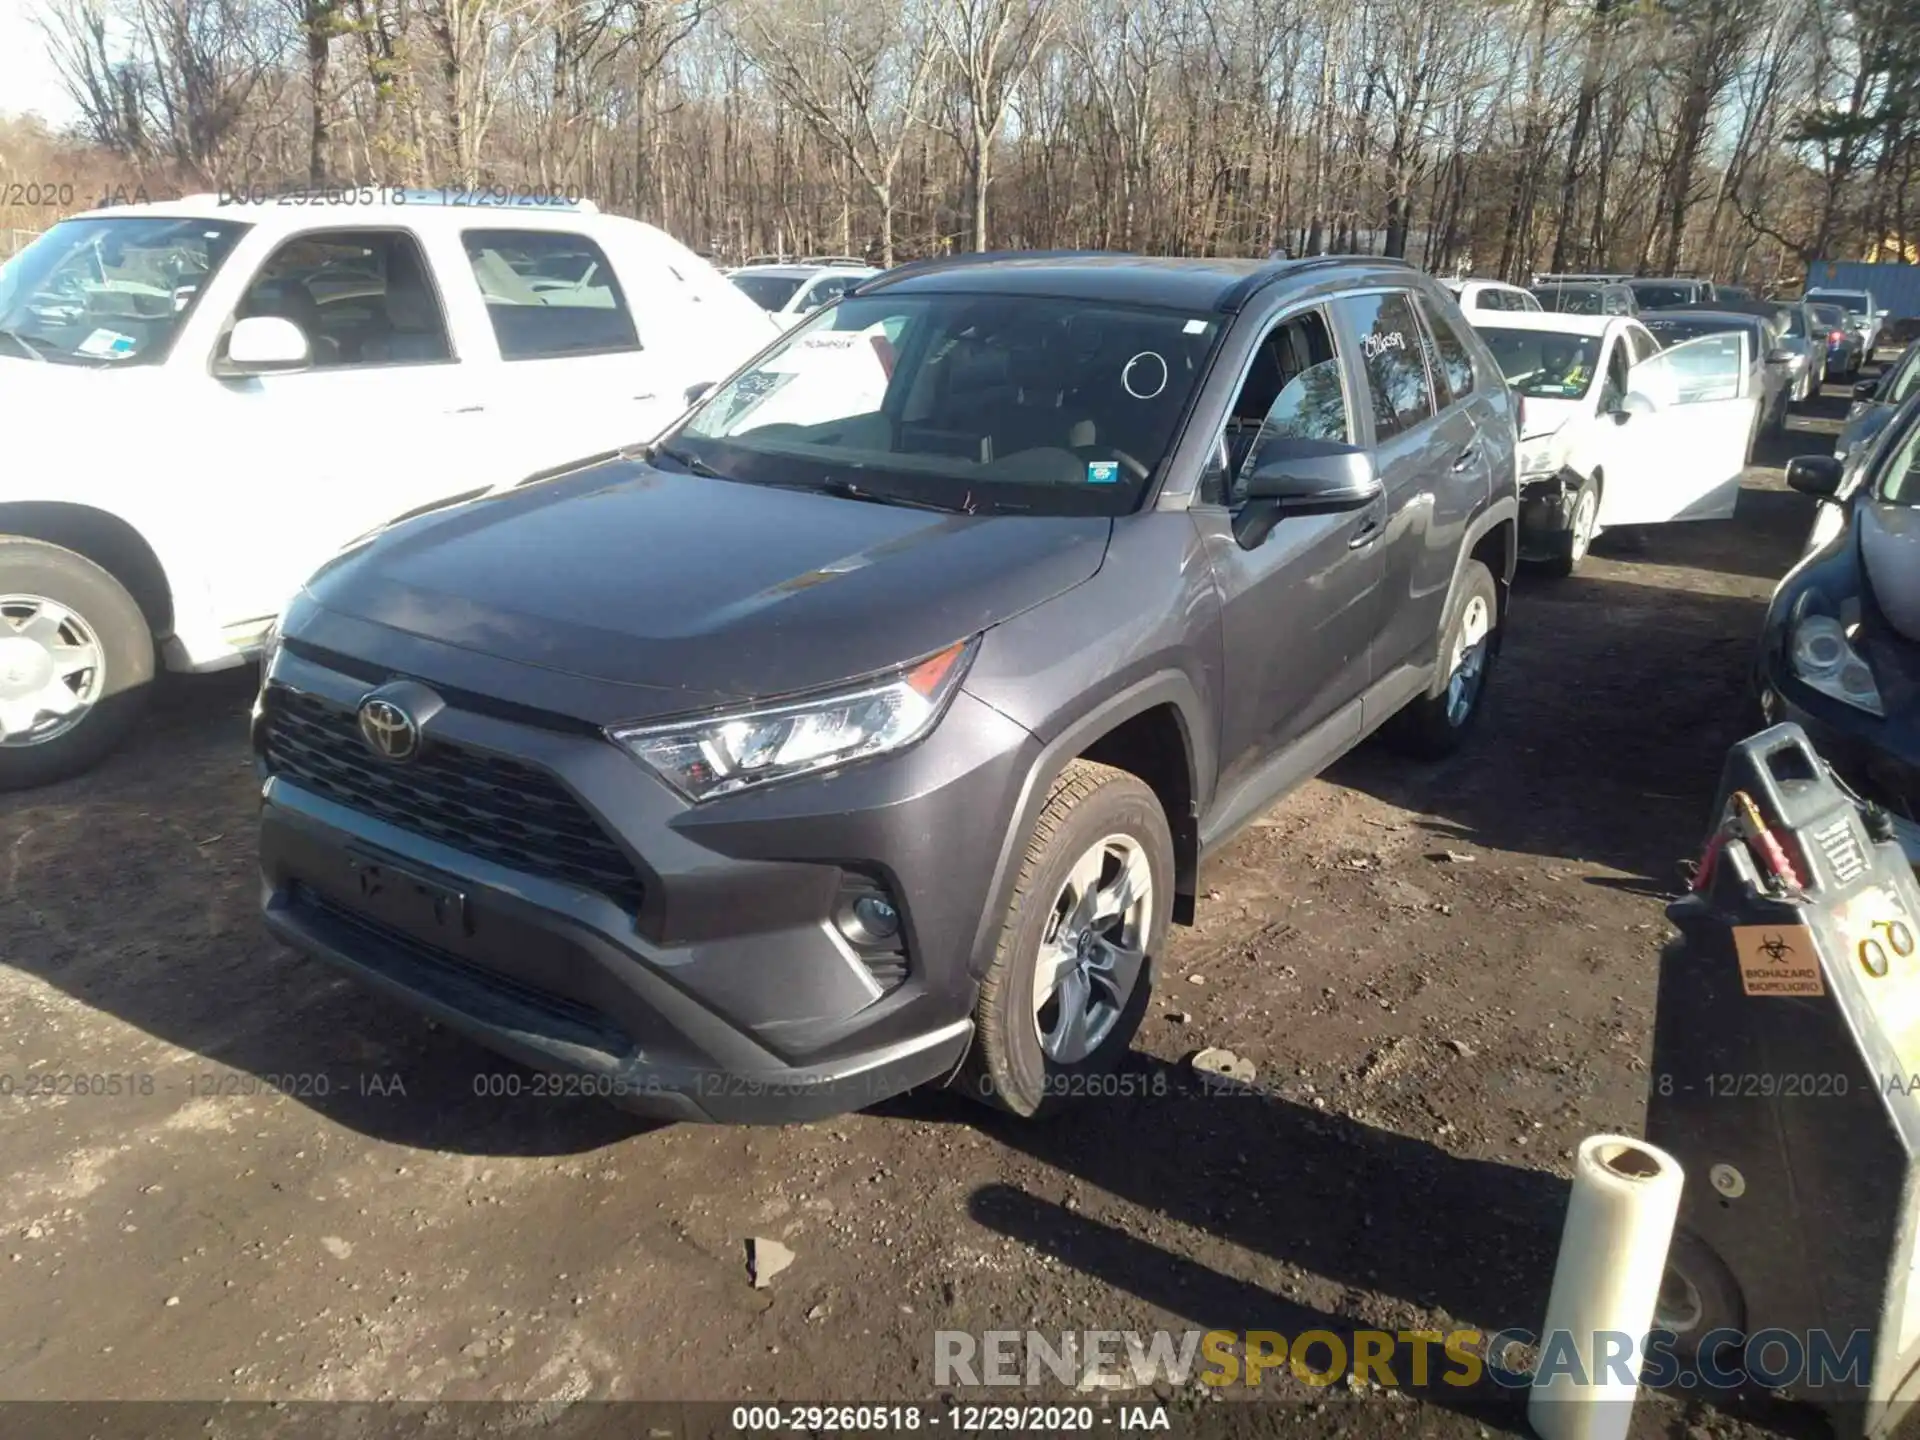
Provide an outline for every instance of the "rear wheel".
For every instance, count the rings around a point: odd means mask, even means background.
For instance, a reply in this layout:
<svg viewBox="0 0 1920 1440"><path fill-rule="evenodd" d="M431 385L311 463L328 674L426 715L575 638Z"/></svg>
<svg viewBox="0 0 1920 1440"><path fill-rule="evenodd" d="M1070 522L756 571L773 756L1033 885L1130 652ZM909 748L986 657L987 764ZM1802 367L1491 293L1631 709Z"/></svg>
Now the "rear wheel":
<svg viewBox="0 0 1920 1440"><path fill-rule="evenodd" d="M1498 650L1498 592L1491 572L1481 561L1467 560L1457 586L1432 685L1427 694L1414 700L1395 718L1390 731L1403 749L1427 758L1439 758L1458 750L1478 718Z"/></svg>
<svg viewBox="0 0 1920 1440"><path fill-rule="evenodd" d="M1678 1228L1673 1236L1655 1310L1654 1327L1674 1334L1674 1352L1689 1360L1699 1356L1703 1339L1714 1331L1743 1331L1745 1326L1744 1300L1738 1284L1718 1254L1694 1233Z"/></svg>
<svg viewBox="0 0 1920 1440"><path fill-rule="evenodd" d="M0 537L0 790L14 790L49 783L90 769L123 739L148 701L154 674L154 649L148 625L136 602L113 576L81 555L41 541Z"/></svg>
<svg viewBox="0 0 1920 1440"><path fill-rule="evenodd" d="M975 1039L959 1083L974 1097L1024 1117L1043 1115L1073 1095L1099 1092L1088 1080L1112 1071L1127 1052L1149 999L1152 966L1170 922L1174 875L1173 838L1155 793L1135 775L1089 761L1075 760L1061 773L1033 830L993 960L984 977L975 1010Z"/></svg>

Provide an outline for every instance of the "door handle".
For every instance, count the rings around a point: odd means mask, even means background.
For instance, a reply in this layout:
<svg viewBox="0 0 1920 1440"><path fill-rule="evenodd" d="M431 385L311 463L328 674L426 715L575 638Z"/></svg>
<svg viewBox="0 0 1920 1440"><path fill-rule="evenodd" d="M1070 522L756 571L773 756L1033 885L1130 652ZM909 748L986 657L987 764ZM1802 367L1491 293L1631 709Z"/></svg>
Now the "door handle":
<svg viewBox="0 0 1920 1440"><path fill-rule="evenodd" d="M646 401L658 398L653 392L639 394L632 397L635 401Z"/></svg>
<svg viewBox="0 0 1920 1440"><path fill-rule="evenodd" d="M1371 544L1382 532L1386 516L1386 504L1383 496L1371 502L1361 516L1349 541L1349 549L1359 549Z"/></svg>
<svg viewBox="0 0 1920 1440"><path fill-rule="evenodd" d="M1456 473L1463 471L1473 464L1478 458L1478 447L1477 442L1467 446L1458 456L1451 466L1451 470Z"/></svg>
<svg viewBox="0 0 1920 1440"><path fill-rule="evenodd" d="M459 414L482 413L486 407L481 404L475 404L455 408L448 413Z"/></svg>

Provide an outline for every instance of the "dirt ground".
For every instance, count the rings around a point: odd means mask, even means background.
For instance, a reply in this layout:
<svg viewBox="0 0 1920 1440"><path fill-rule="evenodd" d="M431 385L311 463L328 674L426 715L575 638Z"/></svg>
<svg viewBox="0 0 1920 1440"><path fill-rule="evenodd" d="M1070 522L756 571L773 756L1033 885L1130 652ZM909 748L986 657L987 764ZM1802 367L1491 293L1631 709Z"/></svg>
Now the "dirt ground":
<svg viewBox="0 0 1920 1440"><path fill-rule="evenodd" d="M513 1067L283 951L257 924L253 783L244 740L249 672L172 683L142 740L92 777L6 800L0 821L0 1121L0 1399L934 1399L935 1330L1497 1328L1540 1321L1578 1139L1640 1126L1663 901L1702 831L1725 746L1757 726L1743 687L1766 596L1799 551L1812 509L1769 467L1754 468L1734 522L1671 527L1631 552L1606 541L1576 580L1520 582L1484 729L1465 755L1427 769L1370 746L1266 816L1206 870L1199 928L1178 932L1131 1071L1151 1093L1089 1103L1053 1125L1025 1129L944 1095L912 1096L846 1119L777 1131L647 1126L599 1103L477 1095ZM1293 1389L1267 1421L1299 1433L1523 1434L1517 1401ZM1636 1435L1824 1434L1818 1417L1757 1395L1641 1402ZM1252 1094L1204 1094L1180 1062L1202 1045L1226 1046L1259 1066ZM1764 459L1829 448L1846 400L1835 386ZM756 1235L781 1240L797 1258L764 1290L749 1283L742 1246ZM122 1075L116 1094L23 1096L30 1075ZM1159 1396L1185 1416L1208 1403L1192 1388Z"/></svg>

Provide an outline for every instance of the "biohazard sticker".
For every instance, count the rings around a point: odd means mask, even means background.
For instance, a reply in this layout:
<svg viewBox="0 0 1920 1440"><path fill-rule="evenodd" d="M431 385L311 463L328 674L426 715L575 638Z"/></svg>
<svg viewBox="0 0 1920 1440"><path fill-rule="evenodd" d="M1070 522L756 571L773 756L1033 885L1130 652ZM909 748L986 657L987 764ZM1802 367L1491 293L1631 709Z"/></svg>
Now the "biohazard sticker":
<svg viewBox="0 0 1920 1440"><path fill-rule="evenodd" d="M1825 993L1819 958L1815 950L1811 931L1802 925L1762 926L1735 926L1733 932L1744 993L1749 996L1780 997L1820 997Z"/></svg>

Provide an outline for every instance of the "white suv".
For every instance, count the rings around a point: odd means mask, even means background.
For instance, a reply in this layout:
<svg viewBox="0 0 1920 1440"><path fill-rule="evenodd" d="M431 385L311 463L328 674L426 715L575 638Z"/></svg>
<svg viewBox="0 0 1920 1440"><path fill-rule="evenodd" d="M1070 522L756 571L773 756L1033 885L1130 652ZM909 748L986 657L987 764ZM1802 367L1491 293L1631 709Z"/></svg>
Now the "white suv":
<svg viewBox="0 0 1920 1440"><path fill-rule="evenodd" d="M778 325L694 253L650 225L598 213L591 204L456 204L440 192L350 191L245 203L211 195L90 212L56 223L0 270L0 402L9 448L0 477L0 790L41 783L85 769L115 746L139 713L157 666L200 672L239 664L260 647L282 604L315 567L344 545L402 515L522 481L529 473L649 440L685 411L690 388L721 380L780 334Z"/></svg>

